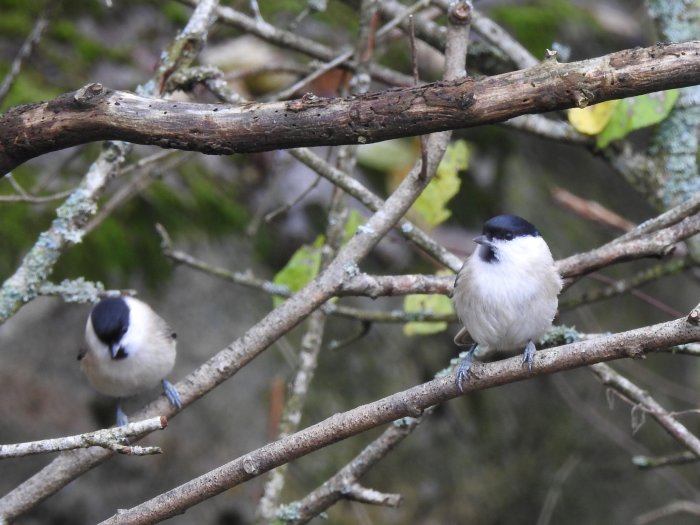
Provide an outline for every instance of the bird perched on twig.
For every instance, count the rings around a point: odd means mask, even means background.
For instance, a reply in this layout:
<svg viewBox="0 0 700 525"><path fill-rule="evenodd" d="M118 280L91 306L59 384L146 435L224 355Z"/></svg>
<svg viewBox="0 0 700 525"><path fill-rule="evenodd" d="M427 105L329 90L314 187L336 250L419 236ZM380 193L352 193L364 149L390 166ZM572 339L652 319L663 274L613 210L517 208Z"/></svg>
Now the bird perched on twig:
<svg viewBox="0 0 700 525"><path fill-rule="evenodd" d="M474 239L478 246L474 253L467 259L456 277L452 297L457 315L464 326L453 340L458 346L471 346L457 371L456 383L460 390L468 375L476 347L506 351L524 348L523 361L531 371L534 362L535 348L534 341L538 339L549 329L556 314L558 303L557 297L562 288L562 281L556 269L549 247L534 226L523 218L512 215L500 215L490 219L484 224L482 234Z"/></svg>
<svg viewBox="0 0 700 525"><path fill-rule="evenodd" d="M180 396L175 388L165 378L173 368L176 356L176 335L165 321L145 303L132 297L110 297L102 300L93 307L88 318L85 333L87 350L82 350L78 358L81 362L81 368L94 388L101 393L119 398L117 409L117 426L128 424L128 420L121 407L121 398L132 396L154 387L160 382L163 386L164 392L173 406L181 408Z"/></svg>

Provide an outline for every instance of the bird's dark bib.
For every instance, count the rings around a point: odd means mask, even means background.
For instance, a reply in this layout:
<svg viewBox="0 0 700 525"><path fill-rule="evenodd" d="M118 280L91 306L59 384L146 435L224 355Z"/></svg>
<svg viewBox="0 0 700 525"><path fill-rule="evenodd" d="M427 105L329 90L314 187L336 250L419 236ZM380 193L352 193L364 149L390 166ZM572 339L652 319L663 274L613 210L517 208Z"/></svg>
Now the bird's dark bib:
<svg viewBox="0 0 700 525"><path fill-rule="evenodd" d="M478 253L480 258L484 261L488 263L492 263L497 261L496 255L494 250L492 247L485 245L480 245L478 248L479 252Z"/></svg>
<svg viewBox="0 0 700 525"><path fill-rule="evenodd" d="M126 358L129 354L127 353L125 349L120 347L113 357L113 360L120 360Z"/></svg>

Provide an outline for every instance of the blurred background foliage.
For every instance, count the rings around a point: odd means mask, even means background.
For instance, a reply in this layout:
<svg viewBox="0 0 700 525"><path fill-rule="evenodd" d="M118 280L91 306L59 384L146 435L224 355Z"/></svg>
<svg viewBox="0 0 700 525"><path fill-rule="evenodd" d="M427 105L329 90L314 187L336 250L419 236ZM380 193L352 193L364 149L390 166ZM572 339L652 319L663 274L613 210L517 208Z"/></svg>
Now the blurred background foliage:
<svg viewBox="0 0 700 525"><path fill-rule="evenodd" d="M366 477L367 486L404 495L405 503L399 511L343 502L329 512L332 523L424 523L545 524L544 503L553 492L559 495L549 523L629 523L634 516L677 498L699 498L700 478L694 466L645 473L632 468L630 456L647 450L662 453L678 447L651 422L631 436L628 406L619 401L609 410L603 389L584 369L477 393L437 408L418 431ZM239 335L269 309L272 298L170 265L162 253L154 223L164 224L177 246L224 267L271 279L324 233L331 187L280 151L253 155L218 157L180 153L114 178L101 202L114 212L98 218L83 242L64 253L51 279L85 277L115 288L138 288L178 330L180 350L175 377L180 378ZM445 175L450 198L426 206L444 220L429 224L418 216L438 241L465 257L471 250L471 240L485 219L502 211L523 215L539 227L557 258L595 247L620 233L615 229L588 221L555 204L551 192L559 186L582 198L599 202L635 224L656 214L647 197L632 190L603 160L576 146L559 144L499 126L455 131L454 140L466 156ZM178 417L161 437L166 459L117 458L77 481L29 515L24 523L92 523L273 439L264 419L274 398L272 383L292 378L301 327L234 378ZM152 75L160 53L187 20L191 9L174 1L113 0L113 9L101 1L52 1L48 29L0 108L44 100L94 81L116 89L133 90ZM88 430L96 424L94 395L78 372L74 360L87 309L47 299L33 302L0 329L0 345L10 358L0 373L0 443ZM303 425L432 378L459 352L453 345L454 323L447 331L407 330L428 335L407 337L401 325L374 325L366 336L337 351L330 344L357 336L360 323L331 317ZM658 41L642 1L480 0L475 6L504 26L538 58L556 43L576 60ZM295 52L270 45L219 22L212 31L200 61L221 66L231 86L245 96L265 98L291 84L312 60ZM628 295L562 312L561 321L589 332L618 331L668 319L696 305L699 289L694 277L679 275L642 287L654 304ZM34 195L52 195L76 186L101 147L95 144L44 156L22 166L0 182L0 196L17 195L17 184ZM655 394L664 406L697 406L700 375L696 362L688 357L651 356L646 363L622 362L618 368ZM5 279L53 218L60 199L40 204L0 202L0 272ZM357 176L377 193L386 196L420 154L417 140L407 139L359 148ZM291 501L325 480L379 433L379 429L292 463L284 499ZM358 30L357 1L329 0L326 11L313 12L293 30L337 49L354 45ZM6 74L15 54L47 3L39 0L0 0L0 79ZM250 523L262 482L257 480L191 510L174 522ZM438 271L438 265L393 233L363 263L362 270L384 274ZM307 6L306 0L259 1L262 17L279 27L288 27ZM375 60L409 73L411 58L405 34L378 44ZM5 463L0 489L7 491L45 462L44 458ZM346 73L332 70L308 88L321 96L334 96L351 82ZM442 67L439 55L428 45L418 43L419 63L423 79L438 79ZM403 298L345 299L342 303L372 309L402 309ZM620 279L655 264L651 260L605 269L602 277ZM134 147L125 166L161 151L156 148ZM589 278L567 292L566 299L603 285ZM211 94L197 90L176 96L211 102ZM641 148L649 141L648 128L628 137ZM223 3L250 15L249 0L236 0ZM356 226L369 214L351 200ZM94 498L83 497L96 486L111 487ZM321 149L317 152L335 162L336 151ZM294 202L271 220L266 215ZM700 425L690 418L685 422L697 433ZM318 253L305 258L317 265Z"/></svg>

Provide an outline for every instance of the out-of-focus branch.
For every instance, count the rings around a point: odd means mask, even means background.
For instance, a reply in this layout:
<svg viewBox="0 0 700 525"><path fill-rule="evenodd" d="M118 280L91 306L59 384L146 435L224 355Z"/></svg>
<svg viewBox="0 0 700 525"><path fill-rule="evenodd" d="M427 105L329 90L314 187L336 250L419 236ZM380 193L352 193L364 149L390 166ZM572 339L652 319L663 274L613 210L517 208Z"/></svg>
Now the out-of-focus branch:
<svg viewBox="0 0 700 525"><path fill-rule="evenodd" d="M700 461L700 458L692 452L688 451L666 456L656 457L637 455L632 458L632 461L634 465L641 469L650 469L676 465L681 465Z"/></svg>
<svg viewBox="0 0 700 525"><path fill-rule="evenodd" d="M52 11L54 2L50 2L37 19L30 33L22 45L10 66L9 70L0 84L0 105L6 97L21 69L23 63L31 54L35 46L38 44L47 25L50 13Z"/></svg>
<svg viewBox="0 0 700 525"><path fill-rule="evenodd" d="M275 95L274 100L284 100L289 98L326 72L347 62L354 56L356 56L356 50L349 49L321 66L311 73ZM409 16L416 11L426 6L429 2L426 0L420 0L412 6L406 9L400 14L386 24L376 32L376 39L380 39L400 24L402 20ZM362 73L358 68L359 67L371 75L373 62L369 61L364 67L355 65L356 73Z"/></svg>
<svg viewBox="0 0 700 525"><path fill-rule="evenodd" d="M595 222L625 232L629 231L635 228L635 224L594 200L584 199L560 187L553 187L550 192L555 202L580 217L586 220Z"/></svg>
<svg viewBox="0 0 700 525"><path fill-rule="evenodd" d="M292 49L324 61L328 62L334 59L336 52L331 48L312 40L306 38L294 32L278 28L262 20L249 17L228 6L220 6L215 13L223 23L229 24L257 37L286 49ZM389 85L400 86L410 86L412 82L411 77L377 64L371 63L370 70L372 77ZM180 0L184 3L196 6L197 0ZM352 65L344 64L348 67L352 69Z"/></svg>
<svg viewBox="0 0 700 525"><path fill-rule="evenodd" d="M700 516L700 504L693 501L676 501L655 510L637 516L633 521L633 525L647 525L656 521L679 514L687 514L695 516Z"/></svg>
<svg viewBox="0 0 700 525"><path fill-rule="evenodd" d="M383 204L383 200L368 189L358 181L340 170L334 167L307 148L289 149L289 154L316 172L354 197L372 211L378 210ZM457 273L462 264L462 260L435 241L425 232L412 222L406 219L401 219L398 224L400 233L413 242L427 253L446 266Z"/></svg>
<svg viewBox="0 0 700 525"><path fill-rule="evenodd" d="M285 525L301 525L307 523L344 497L348 486L354 483L374 466L419 426L425 414L418 417L406 417L396 421L377 438L360 452L356 457L319 487L308 494L302 499L284 506L277 514L278 519L284 520Z"/></svg>
<svg viewBox="0 0 700 525"><path fill-rule="evenodd" d="M700 192L699 194L653 218L646 221L637 226L632 230L617 238L612 242L617 243L623 242L637 238L645 234L660 230L676 224L686 218L700 213Z"/></svg>
<svg viewBox="0 0 700 525"><path fill-rule="evenodd" d="M631 292L643 285L649 283L667 276L675 274L692 267L693 263L689 257L675 258L668 262L662 263L641 271L635 275L629 278L617 280L608 286L588 291L576 297L569 298L560 300L559 307L562 310L568 310L579 306L583 304L588 304Z"/></svg>
<svg viewBox="0 0 700 525"><path fill-rule="evenodd" d="M671 436L700 458L700 439L691 432L672 415L668 412L650 395L616 372L609 366L603 363L597 363L589 367L603 384L617 391L636 404L645 413L651 415Z"/></svg>
<svg viewBox="0 0 700 525"><path fill-rule="evenodd" d="M117 427L90 432L79 435L16 444L0 445L0 459L46 453L63 451L96 446L105 448L126 455L149 455L163 453L159 447L142 447L123 444L124 439L142 435L157 430L167 428L167 417L155 417L147 420L132 422L125 426Z"/></svg>
<svg viewBox="0 0 700 525"><path fill-rule="evenodd" d="M700 214L695 214L667 228L650 233L622 242L611 242L598 248L585 253L575 255L557 262L557 267L561 275L567 280L566 285L570 285L572 279L606 266L635 258L654 256L659 257L667 254L672 250L675 243L700 233Z"/></svg>
<svg viewBox="0 0 700 525"><path fill-rule="evenodd" d="M40 287L52 273L54 266L65 249L81 241L84 231L84 225L90 216L95 213L97 200L111 176L115 174L123 160L128 146L122 143L109 143L103 150L98 159L94 162L77 188L56 211L56 216L49 229L41 233L37 241L24 258L14 274L5 281L0 289L0 324L4 323L24 304L35 298Z"/></svg>

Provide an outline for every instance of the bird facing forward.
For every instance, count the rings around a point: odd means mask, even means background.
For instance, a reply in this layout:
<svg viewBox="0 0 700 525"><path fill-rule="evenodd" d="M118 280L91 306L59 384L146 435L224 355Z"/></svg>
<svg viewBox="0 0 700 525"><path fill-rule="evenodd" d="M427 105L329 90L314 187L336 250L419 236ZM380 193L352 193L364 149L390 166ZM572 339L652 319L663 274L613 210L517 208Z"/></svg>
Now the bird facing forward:
<svg viewBox="0 0 700 525"><path fill-rule="evenodd" d="M523 218L512 215L499 215L488 220L483 227L482 234L473 240L479 245L474 252L464 263L455 280L452 298L457 315L464 326L453 340L460 346L471 345L457 372L456 382L460 390L468 375L476 347L504 351L524 349L523 362L531 370L534 362L535 348L534 341L538 339L550 328L558 306L558 295L562 288L562 281L556 269L549 247L534 226Z"/></svg>
<svg viewBox="0 0 700 525"><path fill-rule="evenodd" d="M78 358L81 362L81 368L94 388L101 393L121 399L141 393L162 383L164 392L173 406L181 408L180 396L175 388L165 378L173 368L176 356L176 335L164 320L145 303L132 297L110 297L102 300L93 307L88 318L85 331L87 350L82 351ZM117 408L117 426L124 426L128 421L119 401Z"/></svg>

